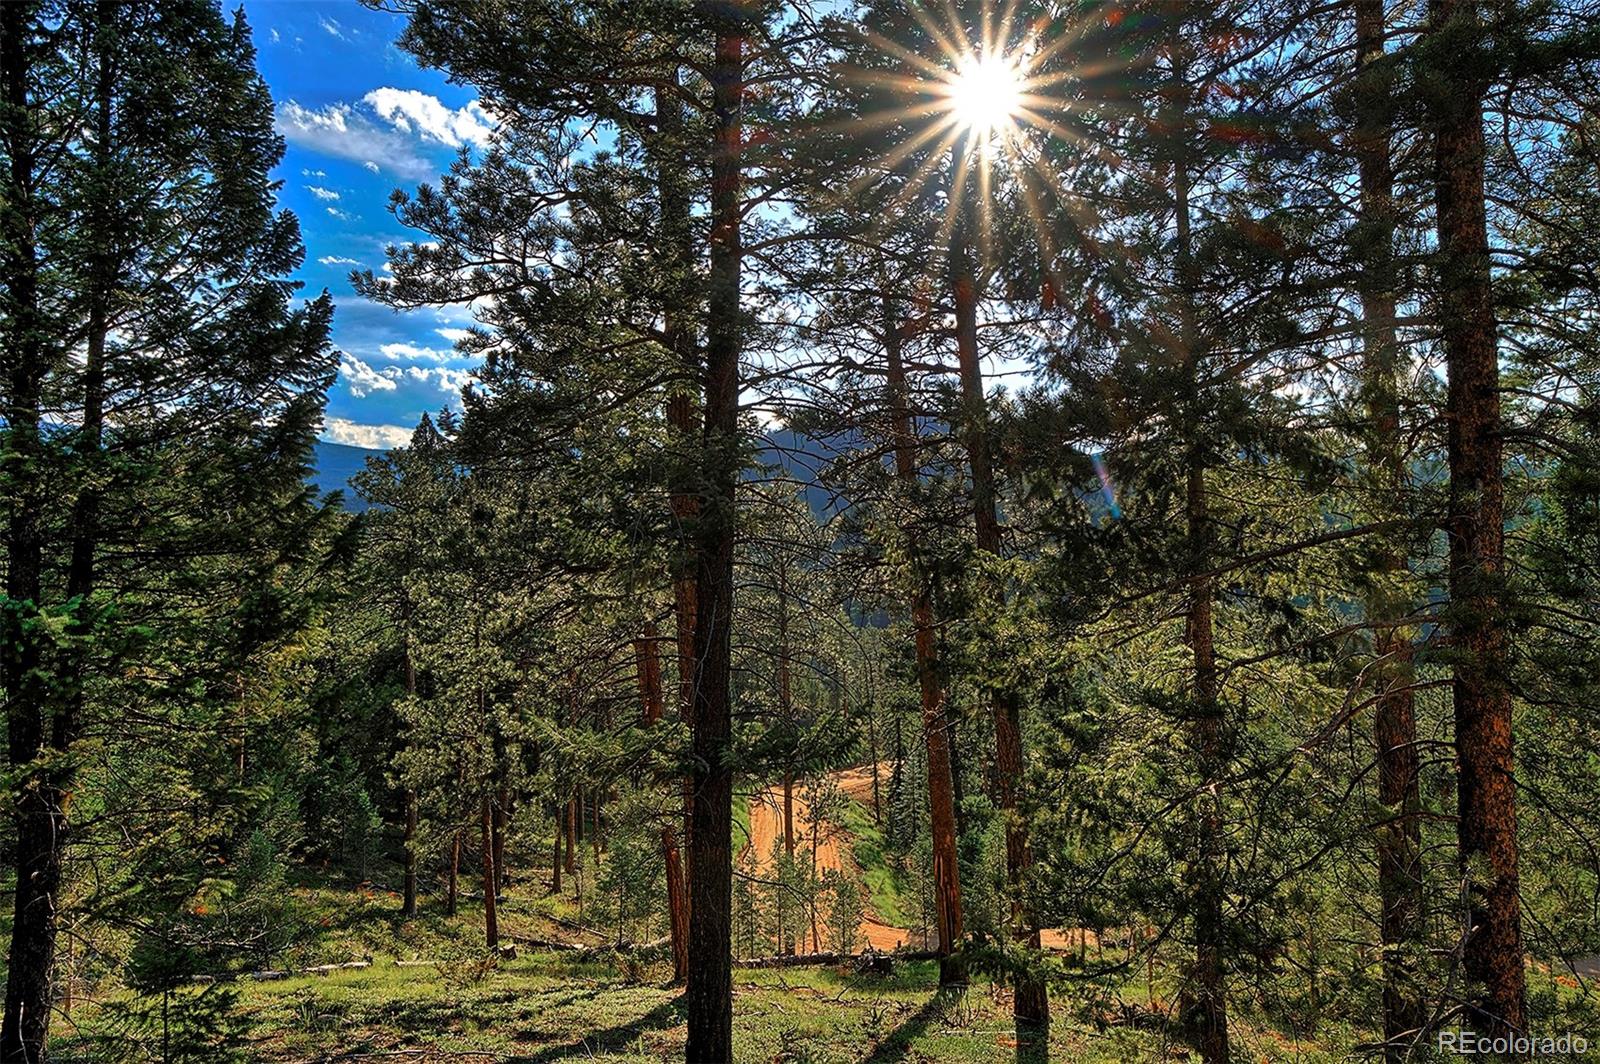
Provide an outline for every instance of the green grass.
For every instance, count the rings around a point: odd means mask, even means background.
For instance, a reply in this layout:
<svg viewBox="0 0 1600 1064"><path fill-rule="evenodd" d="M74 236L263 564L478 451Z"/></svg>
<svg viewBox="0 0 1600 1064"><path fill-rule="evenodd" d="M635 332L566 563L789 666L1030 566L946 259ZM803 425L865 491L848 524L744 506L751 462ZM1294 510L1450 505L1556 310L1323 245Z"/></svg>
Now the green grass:
<svg viewBox="0 0 1600 1064"><path fill-rule="evenodd" d="M749 843L751 838L750 809L750 795L735 793L732 802L732 817L733 823L731 844L733 853L736 857Z"/></svg>
<svg viewBox="0 0 1600 1064"><path fill-rule="evenodd" d="M662 985L664 970L624 971L610 964L576 963L559 955L538 954L488 966L467 959L427 968L399 968L387 960L365 970L248 986L243 1007L256 1033L250 1059L283 1062L348 1054L424 1050L423 1060L450 1060L468 1052L510 1062L681 1060L686 1030L678 994ZM1005 992L981 980L960 997L938 993L933 963L911 963L887 977L858 976L845 969L818 968L734 972L735 1052L737 1061L811 1062L892 1061L1011 1062L1019 1059ZM1095 1063L1118 1061L1185 1060L1187 1055L1159 1031L1087 1022L1062 998L1050 1039L1050 1060ZM1238 1039L1246 1060L1332 1061L1343 1056L1267 1033L1242 1032Z"/></svg>
<svg viewBox="0 0 1600 1064"><path fill-rule="evenodd" d="M372 957L372 967L269 981L238 980L238 1014L246 1028L245 1060L279 1064L385 1055L410 1062L681 1061L686 1032L678 991L670 986L663 960L521 949L516 957L492 957L483 949L481 905L465 901L455 917L445 917L431 898L415 921L398 919L398 900L383 892L302 886L288 895L285 908L301 923L302 939L272 963L278 969ZM891 975L859 975L847 966L734 971L735 1060L777 1064L840 1062L1022 1062L1012 1030L1009 993L980 975L960 997L939 993L933 962L899 963ZM1189 1060L1175 1033L1148 1010L1142 971L1118 991L1067 983L1055 987L1048 1059L1076 1064ZM1329 1019L1316 1040L1253 1020L1242 1001L1232 1016L1236 1060L1315 1064L1350 1059L1363 1035L1357 1024ZM513 887L501 911L502 926L510 935L556 939L575 909L572 897L550 898L536 875ZM127 992L109 983L54 1028L53 1049L61 1061L102 1060L91 1038L105 1004L128 1001ZM1536 968L1529 971L1532 991L1557 996L1580 1030L1595 1016L1595 995ZM1157 970L1155 993L1170 1002L1177 972ZM877 838L868 818L853 828L870 844Z"/></svg>
<svg viewBox="0 0 1600 1064"><path fill-rule="evenodd" d="M372 967L269 981L239 980L237 1013L247 1026L246 1060L280 1064L376 1053L423 1061L645 1061L681 1059L686 1030L677 990L666 986L669 973L662 960L521 950L516 957L492 957L482 948L482 906L464 901L455 917L445 917L431 898L415 921L399 920L397 899L382 891L302 887L290 891L284 907L300 925L301 940L272 961L272 968L294 968L371 957ZM735 1059L760 1062L1017 1061L1006 991L980 979L959 999L936 992L937 971L932 963L903 963L889 976L856 975L849 967L735 971ZM1130 1026L1102 1025L1067 998L1059 1000L1051 1041L1053 1060L1105 1062L1162 1059L1165 1052L1160 1034ZM555 938L574 903L570 897L548 898L536 876L513 888L501 911L502 928L513 935ZM62 1060L98 1060L92 1040L103 1003L128 1001L127 992L110 985L74 1010L72 1022L55 1025L54 1049Z"/></svg>
<svg viewBox="0 0 1600 1064"><path fill-rule="evenodd" d="M857 800L850 799L844 802L840 820L853 839L853 850L867 888L872 909L883 922L900 927L909 927L915 918L909 900L905 898L899 873L890 863L885 852L885 836L868 808Z"/></svg>

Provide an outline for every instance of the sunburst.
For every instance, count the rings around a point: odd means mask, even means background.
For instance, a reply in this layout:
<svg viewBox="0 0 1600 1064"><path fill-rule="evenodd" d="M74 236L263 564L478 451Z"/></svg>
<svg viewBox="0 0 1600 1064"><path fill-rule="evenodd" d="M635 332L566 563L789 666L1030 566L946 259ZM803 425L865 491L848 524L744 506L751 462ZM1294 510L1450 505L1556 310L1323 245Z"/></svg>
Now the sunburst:
<svg viewBox="0 0 1600 1064"><path fill-rule="evenodd" d="M891 175L899 175L884 217L896 215L918 199L930 185L945 189L941 244L962 224L974 229L981 245L987 245L999 186L1010 183L1046 245L1050 242L1047 198L1074 215L1082 211L1049 162L1047 145L1065 145L1086 154L1105 156L1105 146L1085 141L1068 117L1081 105L1072 94L1074 81L1095 72L1069 61L1091 27L1087 22L1072 28L1043 19L1030 24L1018 17L1018 2L921 3L910 0L904 9L915 21L921 46L869 30L867 42L893 66L857 70L854 78L902 102L854 120L905 134L875 161L847 190L852 198Z"/></svg>
<svg viewBox="0 0 1600 1064"><path fill-rule="evenodd" d="M1016 60L1004 55L975 55L964 57L946 85L948 107L957 122L968 131L968 136L980 138L1012 126L1021 111L1025 74Z"/></svg>

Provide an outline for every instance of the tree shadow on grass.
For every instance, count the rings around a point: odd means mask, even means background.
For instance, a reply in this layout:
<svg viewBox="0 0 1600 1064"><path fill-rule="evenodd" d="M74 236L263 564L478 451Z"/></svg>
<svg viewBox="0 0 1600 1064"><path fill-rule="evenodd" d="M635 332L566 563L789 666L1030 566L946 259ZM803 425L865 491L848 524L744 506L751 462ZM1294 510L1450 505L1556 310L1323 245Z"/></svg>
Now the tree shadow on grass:
<svg viewBox="0 0 1600 1064"><path fill-rule="evenodd" d="M560 1045L546 1047L531 1055L519 1055L508 1057L508 1064L554 1064L554 1062L585 1058L591 1055L626 1051L645 1033L673 1028L682 1022L678 999L663 1002L648 1013L628 1023L591 1032L575 1041Z"/></svg>
<svg viewBox="0 0 1600 1064"><path fill-rule="evenodd" d="M946 989L937 991L919 1010L903 1022L876 1046L872 1054L864 1060L862 1064L889 1064L907 1059L913 1043L925 1033L930 1024L944 1015L953 1003L959 1000L962 991Z"/></svg>
<svg viewBox="0 0 1600 1064"><path fill-rule="evenodd" d="M1018 1064L1048 1064L1050 1057L1048 1030L1018 1028L1015 1060Z"/></svg>

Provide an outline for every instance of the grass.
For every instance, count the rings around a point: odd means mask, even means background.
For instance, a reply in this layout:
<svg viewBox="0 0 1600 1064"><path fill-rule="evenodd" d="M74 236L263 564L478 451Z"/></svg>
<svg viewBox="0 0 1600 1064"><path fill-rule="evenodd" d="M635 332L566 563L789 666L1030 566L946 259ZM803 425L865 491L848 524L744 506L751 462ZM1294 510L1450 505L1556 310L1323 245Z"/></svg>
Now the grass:
<svg viewBox="0 0 1600 1064"><path fill-rule="evenodd" d="M866 806L854 798L842 803L841 823L852 839L851 845L869 895L871 908L883 922L900 927L912 927L916 918L911 901L904 896L900 874L887 859L883 832Z"/></svg>
<svg viewBox="0 0 1600 1064"><path fill-rule="evenodd" d="M344 1054L416 1051L420 1060L480 1059L525 1062L566 1061L634 1062L681 1059L686 1029L677 993L663 985L665 970L573 961L558 954L537 954L488 966L465 960L424 968L400 968L385 959L369 969L248 986L243 1007L256 1035L249 1058L266 1062L321 1060ZM979 980L962 996L938 993L935 964L904 963L890 976L859 976L847 969L737 970L734 977L735 1060L794 1064L909 1061L1006 1062L1044 1059L1019 1049L1011 1023L1009 998L1003 988ZM1188 1059L1188 1054L1162 1031L1087 1021L1072 1001L1057 1000L1048 1059L1089 1064ZM1246 1061L1333 1061L1346 1055L1269 1032L1243 1031L1235 1036Z"/></svg>
<svg viewBox="0 0 1600 1064"><path fill-rule="evenodd" d="M353 1054L421 1050L425 1060L463 1059L468 1052L507 1062L681 1060L686 1029L677 994L661 985L660 972L628 973L610 965L577 964L558 955L538 954L487 968L441 965L434 969L400 968L386 960L369 969L250 986L242 1008L257 1033L250 1055L253 1060L286 1062ZM959 997L936 993L936 968L930 963L906 964L892 977L864 977L829 968L735 972L735 1054L738 1061L812 1062L857 1061L1017 1061L1005 994L983 982ZM1133 1030L1102 1032L1059 1023L1052 1037L1052 1058L1076 1061L1150 1060L1163 1056L1160 1037Z"/></svg>
<svg viewBox="0 0 1600 1064"><path fill-rule="evenodd" d="M664 962L614 955L521 950L515 957L491 957L482 946L482 906L465 900L454 918L427 904L417 920L399 920L397 899L381 891L303 886L292 891L289 908L303 925L303 940L272 962L279 969L371 957L371 967L269 981L239 980L237 1013L246 1026L245 1059L273 1064L362 1058L420 1061L648 1061L681 1059L687 1027ZM849 966L734 971L736 1060L780 1064L915 1061L990 1062L1023 1060L1013 1035L1008 991L980 977L961 997L938 993L934 963L900 963L891 975L857 975ZM1161 1031L1118 1021L1065 994L1056 1001L1049 1058L1088 1064L1185 1059ZM575 907L570 897L548 898L538 877L530 876L514 887L500 909L503 929L516 936L555 938ZM74 1012L71 1024L57 1024L53 1048L62 1060L97 1060L91 1041L72 1030L95 1031L97 1005L85 1001ZM1242 1037L1252 1060L1333 1060L1332 1055L1303 1052L1269 1033ZM108 988L101 1002L126 1000L126 992Z"/></svg>
<svg viewBox="0 0 1600 1064"><path fill-rule="evenodd" d="M269 981L237 980L237 1014L245 1031L244 1059L272 1064L369 1059L414 1062L681 1061L687 1031L678 991L667 985L669 972L662 959L521 949L515 956L491 956L482 945L482 905L465 899L454 917L446 917L431 898L414 921L398 918L398 899L384 891L317 886L304 880L286 895L285 910L297 922L298 938L271 966L294 969L370 956L371 967ZM1038 1062L1047 1058L1016 1043L1007 989L980 975L962 996L939 992L933 962L902 962L888 975L859 975L849 966L734 971L735 1060L776 1064L924 1062ZM1076 1064L1190 1060L1190 1055L1161 1017L1147 1010L1142 972L1120 990L1056 986L1047 1059ZM1356 1044L1369 1033L1343 1021L1326 1023L1314 1040L1254 1019L1242 994L1231 1025L1237 1061L1317 1064L1360 1057ZM572 896L548 897L541 877L529 873L514 886L500 909L502 928L512 937L555 940L571 936ZM128 1002L127 992L109 984L53 1027L52 1052L61 1061L105 1061L91 1035L105 1028L105 1005ZM1594 991L1535 965L1529 972L1533 994L1551 997L1543 1012L1566 1011L1575 1030L1590 1030L1597 1015ZM864 809L849 813L866 821L852 826L869 849L880 839ZM1176 971L1157 971L1157 997L1171 1001Z"/></svg>

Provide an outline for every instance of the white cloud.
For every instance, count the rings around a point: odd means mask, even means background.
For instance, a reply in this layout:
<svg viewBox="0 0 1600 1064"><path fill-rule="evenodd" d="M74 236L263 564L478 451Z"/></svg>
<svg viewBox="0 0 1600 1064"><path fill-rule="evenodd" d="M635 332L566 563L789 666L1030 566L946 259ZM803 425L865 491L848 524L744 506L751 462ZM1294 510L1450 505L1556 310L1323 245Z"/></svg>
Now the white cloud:
<svg viewBox="0 0 1600 1064"><path fill-rule="evenodd" d="M455 356L451 352L441 351L404 342L384 343L379 348L383 356L390 361L427 362L443 363Z"/></svg>
<svg viewBox="0 0 1600 1064"><path fill-rule="evenodd" d="M475 100L460 109L452 110L435 97L416 90L382 87L366 94L364 101L372 107L378 115L402 131L417 134L424 139L455 147L470 143L482 146L487 144L495 127L485 109Z"/></svg>
<svg viewBox="0 0 1600 1064"><path fill-rule="evenodd" d="M331 442L372 449L391 449L408 445L414 430L400 426L363 424L342 418L326 418L323 427L322 438Z"/></svg>
<svg viewBox="0 0 1600 1064"><path fill-rule="evenodd" d="M270 28L270 39L272 43L278 43L282 40L279 32L276 28Z"/></svg>
<svg viewBox="0 0 1600 1064"><path fill-rule="evenodd" d="M321 28L330 35L341 40L349 40L343 31L343 27L335 20L319 16L318 21Z"/></svg>
<svg viewBox="0 0 1600 1064"><path fill-rule="evenodd" d="M377 163L370 160L366 160L361 164L372 173L377 173L381 170Z"/></svg>
<svg viewBox="0 0 1600 1064"><path fill-rule="evenodd" d="M318 186L309 185L305 188L317 199L326 202L331 202L341 200L341 195L336 191Z"/></svg>
<svg viewBox="0 0 1600 1064"><path fill-rule="evenodd" d="M471 372L467 370L442 367L427 369L413 366L406 369L406 374L412 379L419 382L435 381L441 391L451 394L459 393L471 380Z"/></svg>
<svg viewBox="0 0 1600 1064"><path fill-rule="evenodd" d="M320 257L317 261L322 265L331 267L336 266L358 266L362 264L358 260L348 257L331 255Z"/></svg>
<svg viewBox="0 0 1600 1064"><path fill-rule="evenodd" d="M320 169L314 170L303 168L301 172L302 176L310 178L323 178L327 176L325 171Z"/></svg>
<svg viewBox="0 0 1600 1064"><path fill-rule="evenodd" d="M340 372L353 397L362 398L376 391L394 391L397 387L397 381L402 375L398 368L388 367L381 371L375 369L363 361L348 354L342 354L340 361Z"/></svg>
<svg viewBox="0 0 1600 1064"><path fill-rule="evenodd" d="M434 331L440 336L453 344L461 341L471 335L469 330L458 328L438 328Z"/></svg>
<svg viewBox="0 0 1600 1064"><path fill-rule="evenodd" d="M326 155L362 163L377 172L375 159L384 161L382 166L403 178L419 180L437 176L438 168L428 162L407 138L391 129L384 129L346 103L333 103L321 108L308 108L293 100L287 100L277 106L274 127L291 144Z"/></svg>
<svg viewBox="0 0 1600 1064"><path fill-rule="evenodd" d="M329 207L325 209L329 215L341 221L348 221L352 220L349 214L336 208Z"/></svg>

